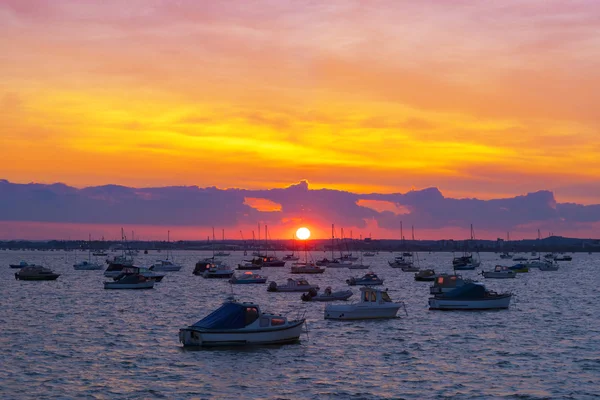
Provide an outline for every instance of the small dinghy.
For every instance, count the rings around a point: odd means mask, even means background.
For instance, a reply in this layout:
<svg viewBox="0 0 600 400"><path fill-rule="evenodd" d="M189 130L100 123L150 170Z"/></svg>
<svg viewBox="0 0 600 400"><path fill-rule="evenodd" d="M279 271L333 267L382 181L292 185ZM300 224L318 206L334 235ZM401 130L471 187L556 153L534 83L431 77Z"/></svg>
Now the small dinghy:
<svg viewBox="0 0 600 400"><path fill-rule="evenodd" d="M232 299L228 299L222 306L198 322L179 331L179 339L183 346L237 346L293 343L298 341L302 332L302 327L305 322L304 317L289 321L285 316L263 313L257 304L249 302L240 303Z"/></svg>
<svg viewBox="0 0 600 400"><path fill-rule="evenodd" d="M114 282L104 282L104 289L149 289L154 288L155 280L151 278L147 278L140 273L139 272L139 268L135 267L128 267L123 270L122 274L114 278Z"/></svg>
<svg viewBox="0 0 600 400"><path fill-rule="evenodd" d="M319 288L318 286L309 284L306 279L296 279L288 278L286 285L277 285L277 283L273 281L269 284L267 291L272 292L307 292L312 289L318 290Z"/></svg>
<svg viewBox="0 0 600 400"><path fill-rule="evenodd" d="M259 284L266 283L267 277L252 273L251 271L248 271L243 274L238 276L234 275L229 279L229 283L234 284Z"/></svg>
<svg viewBox="0 0 600 400"><path fill-rule="evenodd" d="M395 318L399 309L405 305L401 302L393 302L386 291L370 287L360 287L361 297L359 303L347 304L329 304L325 306L324 315L324 319L347 320L378 319L384 319Z"/></svg>
<svg viewBox="0 0 600 400"><path fill-rule="evenodd" d="M425 269L415 273L414 277L415 281L435 281L437 275L433 269Z"/></svg>
<svg viewBox="0 0 600 400"><path fill-rule="evenodd" d="M20 280L34 281L49 280L55 280L61 275L55 273L50 269L45 267L39 266L27 266L22 268L17 272L15 274L15 279Z"/></svg>
<svg viewBox="0 0 600 400"><path fill-rule="evenodd" d="M360 285L383 285L383 279L378 278L378 277L375 273L371 272L370 272L359 278L352 277L346 280L346 283L351 286Z"/></svg>
<svg viewBox="0 0 600 400"><path fill-rule="evenodd" d="M496 265L493 271L482 271L481 274L486 278L500 279L515 278L517 274L517 272L505 266Z"/></svg>
<svg viewBox="0 0 600 400"><path fill-rule="evenodd" d="M311 301L326 302L331 301L346 300L352 296L354 293L350 290L332 292L331 287L327 287L323 293L320 295L316 289L312 289L307 292L301 295L301 300L306 301Z"/></svg>

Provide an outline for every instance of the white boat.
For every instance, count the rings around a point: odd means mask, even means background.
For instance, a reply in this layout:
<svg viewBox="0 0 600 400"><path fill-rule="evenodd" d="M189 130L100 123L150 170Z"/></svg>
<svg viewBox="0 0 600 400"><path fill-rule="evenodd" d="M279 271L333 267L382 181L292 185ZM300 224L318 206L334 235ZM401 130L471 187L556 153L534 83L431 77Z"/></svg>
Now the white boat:
<svg viewBox="0 0 600 400"><path fill-rule="evenodd" d="M322 268L312 263L296 263L298 264L294 264L291 268L291 273L294 274L322 274L325 270L325 268Z"/></svg>
<svg viewBox="0 0 600 400"><path fill-rule="evenodd" d="M73 265L74 270L99 270L103 269L103 265L98 263L94 263L89 261L83 261Z"/></svg>
<svg viewBox="0 0 600 400"><path fill-rule="evenodd" d="M88 260L86 261L82 261L73 265L74 270L99 270L103 269L103 265L99 263L95 262L92 262L91 257L92 254L91 249L91 234L89 235L88 246Z"/></svg>
<svg viewBox="0 0 600 400"><path fill-rule="evenodd" d="M351 286L360 285L383 285L383 279L378 278L377 274L370 272L361 277L352 277L346 280L346 283Z"/></svg>
<svg viewBox="0 0 600 400"><path fill-rule="evenodd" d="M430 310L479 310L502 309L508 309L512 293L503 293L499 294L492 291L487 290L483 284L474 282L467 282L461 286L447 292L435 295L429 299L429 306Z"/></svg>
<svg viewBox="0 0 600 400"><path fill-rule="evenodd" d="M218 265L212 265L202 274L203 278L218 278L227 279L233 277L234 271L225 264L220 264Z"/></svg>
<svg viewBox="0 0 600 400"><path fill-rule="evenodd" d="M351 290L345 290L333 292L332 291L331 287L327 287L322 294L317 291L319 290L313 289L309 290L308 292L301 295L301 300L306 301L328 302L331 301L341 301L346 300L354 294Z"/></svg>
<svg viewBox="0 0 600 400"><path fill-rule="evenodd" d="M384 319L395 318L399 309L405 305L401 302L393 302L386 291L370 287L361 287L360 302L351 304L329 304L325 306L324 315L324 319L349 320L374 319Z"/></svg>
<svg viewBox="0 0 600 400"><path fill-rule="evenodd" d="M150 289L154 287L155 281L154 279L145 277L139 273L139 269L136 267L129 267L120 275L114 278L114 282L104 282L104 289L128 289L132 290L137 289Z"/></svg>
<svg viewBox="0 0 600 400"><path fill-rule="evenodd" d="M248 271L243 274L239 275L238 276L234 275L229 279L229 283L234 284L259 284L266 283L268 277L255 274L250 271Z"/></svg>
<svg viewBox="0 0 600 400"><path fill-rule="evenodd" d="M517 272L508 268L507 266L496 265L493 271L482 271L481 274L486 278L502 279L511 278L516 278Z"/></svg>
<svg viewBox="0 0 600 400"><path fill-rule="evenodd" d="M541 264L538 267L540 271L557 271L559 268L558 264L555 262L549 262Z"/></svg>
<svg viewBox="0 0 600 400"><path fill-rule="evenodd" d="M179 331L179 339L183 346L232 346L293 343L299 340L305 319L301 318L290 321L285 316L263 313L257 304L249 302L239 303L232 299L227 301L219 308L198 322Z"/></svg>
<svg viewBox="0 0 600 400"><path fill-rule="evenodd" d="M307 280L302 278L300 279L296 279L288 278L286 285L277 285L277 283L273 281L269 283L267 291L272 292L306 292L313 288L317 290L320 288L316 285L309 284Z"/></svg>
<svg viewBox="0 0 600 400"><path fill-rule="evenodd" d="M149 267L149 269L154 271L169 272L173 272L180 271L182 267L182 266L174 263L170 260L167 259L163 260L159 260Z"/></svg>

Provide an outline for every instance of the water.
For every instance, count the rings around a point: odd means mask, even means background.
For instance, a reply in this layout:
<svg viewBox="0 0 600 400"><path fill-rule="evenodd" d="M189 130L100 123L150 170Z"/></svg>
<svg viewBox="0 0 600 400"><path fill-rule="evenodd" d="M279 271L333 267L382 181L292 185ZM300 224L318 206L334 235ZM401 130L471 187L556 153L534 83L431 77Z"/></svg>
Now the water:
<svg viewBox="0 0 600 400"><path fill-rule="evenodd" d="M599 255L575 254L572 262L563 262L558 272L533 271L508 280L485 280L488 287L497 291L509 290L517 294L509 310L485 312L450 312L428 311L427 304L429 283L413 281L413 274L388 267L386 261L394 256L388 252L364 260L372 263L372 270L383 278L393 300L405 300L409 316L392 320L347 322L323 320L324 303L301 303L299 293L267 293L266 285L236 285L233 289L240 300L255 300L266 310L293 316L306 309L309 332L299 344L250 348L211 349L196 351L183 350L178 341L178 329L194 322L217 308L232 288L225 280L208 280L191 275L195 261L209 253L179 252L174 257L185 266L180 272L172 272L151 291L104 291L102 271L73 271L72 264L87 257L87 252L0 252L0 398L257 398L280 399L470 398L573 399L597 398L600 388L600 336ZM8 264L22 260L44 264L62 275L54 282L16 281ZM344 290L346 278L366 272L332 269L319 276L307 276L309 282ZM437 271L450 271L452 253L421 254L422 267L435 266ZM290 267L262 269L269 279L284 284ZM501 262L496 254L482 254L483 270ZM138 257L139 264L165 255L156 253ZM235 253L227 259L233 264L245 257ZM477 277L477 271L464 271L462 276Z"/></svg>

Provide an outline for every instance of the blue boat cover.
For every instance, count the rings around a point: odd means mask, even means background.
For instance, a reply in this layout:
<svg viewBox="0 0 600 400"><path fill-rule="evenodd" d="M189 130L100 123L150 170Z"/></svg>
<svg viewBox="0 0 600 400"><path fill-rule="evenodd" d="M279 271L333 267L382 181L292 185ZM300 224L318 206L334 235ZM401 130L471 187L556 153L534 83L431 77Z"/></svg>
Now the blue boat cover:
<svg viewBox="0 0 600 400"><path fill-rule="evenodd" d="M447 292L444 297L460 299L475 299L484 298L486 290L484 286L480 284L471 283L467 283L463 285L456 288L451 291Z"/></svg>
<svg viewBox="0 0 600 400"><path fill-rule="evenodd" d="M246 326L246 305L242 305L237 303L225 303L219 308L193 325L195 327L210 329L239 329Z"/></svg>

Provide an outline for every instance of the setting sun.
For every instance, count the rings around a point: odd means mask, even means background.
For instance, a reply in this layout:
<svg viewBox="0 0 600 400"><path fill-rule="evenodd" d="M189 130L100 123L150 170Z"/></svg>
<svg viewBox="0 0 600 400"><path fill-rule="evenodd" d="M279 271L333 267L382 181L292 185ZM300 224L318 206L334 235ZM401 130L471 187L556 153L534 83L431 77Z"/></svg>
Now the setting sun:
<svg viewBox="0 0 600 400"><path fill-rule="evenodd" d="M305 227L300 227L296 232L296 237L301 240L305 240L309 238L311 233L309 229Z"/></svg>

